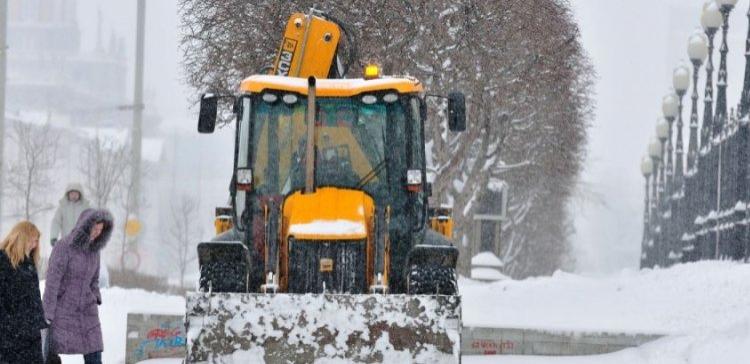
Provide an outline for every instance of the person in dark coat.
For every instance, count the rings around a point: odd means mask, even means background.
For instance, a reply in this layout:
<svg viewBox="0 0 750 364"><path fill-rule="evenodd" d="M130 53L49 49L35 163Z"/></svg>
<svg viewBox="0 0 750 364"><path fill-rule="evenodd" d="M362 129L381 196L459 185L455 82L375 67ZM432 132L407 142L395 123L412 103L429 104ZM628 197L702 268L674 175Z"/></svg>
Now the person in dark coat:
<svg viewBox="0 0 750 364"><path fill-rule="evenodd" d="M15 225L7 236L0 244L0 364L43 364L41 338L41 330L47 327L44 315L39 287L39 281L36 267L39 261L39 243L40 233L35 225L25 220Z"/></svg>
<svg viewBox="0 0 750 364"><path fill-rule="evenodd" d="M100 252L105 246L111 235L113 227L113 218L107 210L99 209L88 209L83 211L75 227L70 233L55 244L50 258L43 301L46 319L51 323L51 350L58 354L83 354L86 364L100 364L103 345L100 321L98 315L98 307L102 302L99 286Z"/></svg>

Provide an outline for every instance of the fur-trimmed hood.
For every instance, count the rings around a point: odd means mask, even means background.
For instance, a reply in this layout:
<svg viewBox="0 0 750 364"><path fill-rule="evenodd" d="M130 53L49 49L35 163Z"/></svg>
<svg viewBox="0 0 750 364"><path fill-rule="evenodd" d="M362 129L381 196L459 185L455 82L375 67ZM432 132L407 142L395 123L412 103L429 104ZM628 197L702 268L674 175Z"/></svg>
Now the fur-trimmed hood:
<svg viewBox="0 0 750 364"><path fill-rule="evenodd" d="M103 249L106 245L112 233L113 227L113 218L109 211L102 209L97 209L89 208L82 212L75 227L71 232L72 240L71 245L93 252L97 252ZM95 224L100 222L104 224L102 232L92 243L89 238L91 230Z"/></svg>

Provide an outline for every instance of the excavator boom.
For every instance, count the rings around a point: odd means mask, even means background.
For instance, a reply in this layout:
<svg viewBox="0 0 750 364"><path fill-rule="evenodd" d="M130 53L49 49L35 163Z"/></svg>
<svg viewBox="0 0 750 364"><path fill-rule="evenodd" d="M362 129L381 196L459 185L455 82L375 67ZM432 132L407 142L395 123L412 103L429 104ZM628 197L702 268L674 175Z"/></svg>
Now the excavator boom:
<svg viewBox="0 0 750 364"><path fill-rule="evenodd" d="M341 34L338 24L311 13L310 14L296 13L291 16L286 26L284 36L275 61L273 69L273 75L306 78L312 76L319 78L326 78L331 74Z"/></svg>

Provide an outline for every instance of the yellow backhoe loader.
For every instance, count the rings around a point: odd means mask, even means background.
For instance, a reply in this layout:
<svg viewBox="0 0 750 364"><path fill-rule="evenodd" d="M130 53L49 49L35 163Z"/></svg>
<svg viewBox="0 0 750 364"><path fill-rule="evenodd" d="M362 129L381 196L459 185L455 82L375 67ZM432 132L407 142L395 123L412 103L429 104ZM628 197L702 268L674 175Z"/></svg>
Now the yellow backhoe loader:
<svg viewBox="0 0 750 364"><path fill-rule="evenodd" d="M455 269L459 251L449 242L452 228L448 211L440 210L441 217L429 217L427 202L432 186L426 181L424 129L426 112L424 85L412 77L383 76L375 64L366 67L362 78L346 78L353 63L338 59L343 28L350 56L355 43L341 23L315 10L291 15L271 73L251 76L241 82L238 95L227 96L210 93L202 95L198 129L202 133L214 132L219 98L231 97L236 115L236 132L230 209L217 209L217 238L199 245L200 291L187 294L187 363L249 363L380 362L454 363L460 361L460 308ZM464 94L455 91L447 96L450 131L462 131L465 126Z"/></svg>

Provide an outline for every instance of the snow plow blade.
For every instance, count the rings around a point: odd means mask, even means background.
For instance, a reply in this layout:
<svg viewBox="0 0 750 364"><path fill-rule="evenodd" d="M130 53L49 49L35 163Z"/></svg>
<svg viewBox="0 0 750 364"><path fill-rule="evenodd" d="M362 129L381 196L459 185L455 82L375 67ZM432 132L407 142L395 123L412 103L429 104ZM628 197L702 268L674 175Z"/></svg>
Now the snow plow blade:
<svg viewBox="0 0 750 364"><path fill-rule="evenodd" d="M188 293L187 298L187 363L270 363L323 363L332 362L363 363L458 363L460 358L460 296L398 295L274 294L218 293Z"/></svg>

